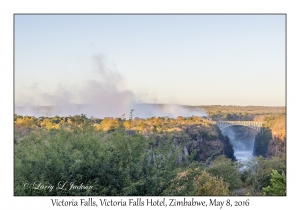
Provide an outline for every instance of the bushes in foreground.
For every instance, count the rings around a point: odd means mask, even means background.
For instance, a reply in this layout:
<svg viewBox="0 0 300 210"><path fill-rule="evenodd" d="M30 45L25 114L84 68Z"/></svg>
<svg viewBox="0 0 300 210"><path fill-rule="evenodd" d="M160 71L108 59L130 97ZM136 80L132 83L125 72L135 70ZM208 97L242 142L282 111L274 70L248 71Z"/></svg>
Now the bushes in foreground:
<svg viewBox="0 0 300 210"><path fill-rule="evenodd" d="M272 184L272 188L277 189L273 182L276 177L271 176L272 170L276 170L280 173L285 173L285 164L280 158L265 159L261 157L255 158L247 164L246 168L241 173L237 164L224 156L216 157L210 166L196 162L191 158L187 157L179 161L183 148L179 145L175 145L171 137L162 139L154 135L147 138L139 133L134 134L126 132L124 127L120 126L111 132L95 131L90 121L86 121L82 118L78 118L73 124L59 129L30 129L20 133L20 137L15 141L14 160L14 195L67 195L124 196L131 195L135 196L180 195L234 195L234 191L242 187L253 195L262 195L265 187L265 194L272 195L272 189L266 187Z"/></svg>

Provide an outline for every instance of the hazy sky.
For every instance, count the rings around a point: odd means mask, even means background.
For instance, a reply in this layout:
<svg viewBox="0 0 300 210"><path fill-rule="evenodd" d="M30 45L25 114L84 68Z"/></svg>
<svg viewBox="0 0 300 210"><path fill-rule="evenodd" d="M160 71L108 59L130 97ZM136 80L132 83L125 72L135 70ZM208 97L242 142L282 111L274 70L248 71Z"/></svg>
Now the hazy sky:
<svg viewBox="0 0 300 210"><path fill-rule="evenodd" d="M254 105L281 106L285 105L285 15L279 15L15 15L15 101L16 105L30 104L35 105L50 105L63 103L92 103L95 99L103 101L109 101L108 106L114 103L125 103L129 100L136 102L193 105ZM123 98L121 102L114 98Z"/></svg>

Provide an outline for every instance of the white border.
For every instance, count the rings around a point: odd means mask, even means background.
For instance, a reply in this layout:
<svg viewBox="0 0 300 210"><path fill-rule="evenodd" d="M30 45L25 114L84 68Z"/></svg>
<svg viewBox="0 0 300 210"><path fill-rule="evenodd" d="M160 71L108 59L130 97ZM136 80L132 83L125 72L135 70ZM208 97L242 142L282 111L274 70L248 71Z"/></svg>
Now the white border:
<svg viewBox="0 0 300 210"><path fill-rule="evenodd" d="M44 1L32 0L28 1L16 0L2 0L0 4L0 22L1 26L0 53L1 70L0 73L1 107L0 111L1 145L0 149L1 159L1 182L0 187L1 205L6 209L15 209L27 207L31 209L52 209L50 197L14 197L13 194L13 14L16 13L287 13L287 56L288 54L287 65L288 69L287 74L287 154L288 163L287 172L287 197L250 197L250 206L246 209L280 209L288 207L295 209L299 208L297 204L297 192L299 188L298 180L296 178L300 171L299 170L296 153L299 153L299 137L295 136L298 125L297 120L299 116L298 105L299 105L298 94L299 90L298 86L299 82L299 36L299 11L297 1L271 1L253 0L249 1L233 0L229 0L183 1L173 0L161 1L157 0L147 1L141 1L137 0L125 1L107 0L103 1L97 0L88 0L80 2L75 0L71 1L54 0L48 1ZM246 199L246 197L228 197L231 200L241 200ZM216 198L224 201L227 197L218 197ZM205 201L211 197L203 197ZM66 199L73 199L70 197L63 197ZM110 209L117 209L117 207L109 208Z"/></svg>

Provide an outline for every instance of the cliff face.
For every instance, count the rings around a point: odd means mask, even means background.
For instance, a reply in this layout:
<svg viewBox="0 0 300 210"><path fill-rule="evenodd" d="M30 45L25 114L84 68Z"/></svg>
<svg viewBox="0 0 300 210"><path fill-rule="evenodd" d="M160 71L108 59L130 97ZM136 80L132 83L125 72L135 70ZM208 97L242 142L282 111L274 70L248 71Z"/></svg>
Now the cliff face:
<svg viewBox="0 0 300 210"><path fill-rule="evenodd" d="M285 118L281 118L277 120L276 121L272 127L272 138L269 143L268 148L266 155L266 157L270 157L279 155L287 153L286 152L286 123Z"/></svg>
<svg viewBox="0 0 300 210"><path fill-rule="evenodd" d="M272 131L268 128L264 128L263 131L262 131L255 136L255 139L253 153L254 156L261 156L266 157L266 154L268 150L268 146L270 141L272 138Z"/></svg>
<svg viewBox="0 0 300 210"><path fill-rule="evenodd" d="M281 155L286 153L286 120L285 116L281 116L277 117L274 117L270 119L267 119L266 126L263 131L257 135L255 139L254 150L253 155L259 156L269 157Z"/></svg>
<svg viewBox="0 0 300 210"><path fill-rule="evenodd" d="M277 156L285 153L286 151L286 140L284 139L282 139L275 137L269 142L268 151L267 149L266 157L268 157Z"/></svg>
<svg viewBox="0 0 300 210"><path fill-rule="evenodd" d="M179 158L179 163L190 155L195 160L201 162L205 162L209 159L213 159L215 157L220 155L224 155L232 160L236 160L233 148L230 142L228 137L223 136L221 132L218 127L214 124L210 124L209 126L205 127L198 125L190 125L186 126L180 131L174 132L171 134L164 134L158 135L158 139L163 140L169 138L165 135L171 135L171 137L177 148L178 147L183 147L182 153Z"/></svg>
<svg viewBox="0 0 300 210"><path fill-rule="evenodd" d="M193 154L194 156L194 160L201 162L206 162L209 158L213 158L217 156L224 155L227 157L233 159L231 160L236 160L235 156L234 155L234 151L228 137L220 136L217 138L208 138L204 137L197 140L198 139L190 139L185 148L188 153L189 154Z"/></svg>

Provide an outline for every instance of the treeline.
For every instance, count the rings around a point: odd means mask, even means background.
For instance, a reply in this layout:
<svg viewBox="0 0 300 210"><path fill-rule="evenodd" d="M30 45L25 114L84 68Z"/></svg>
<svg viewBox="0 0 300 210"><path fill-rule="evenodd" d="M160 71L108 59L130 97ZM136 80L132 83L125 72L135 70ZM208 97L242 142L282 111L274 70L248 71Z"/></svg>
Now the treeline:
<svg viewBox="0 0 300 210"><path fill-rule="evenodd" d="M176 146L183 146L186 154L194 153L194 160L205 162L208 158L224 154L227 157L235 160L233 149L228 137L224 137L214 121L212 121L204 117L198 117L196 116L184 118L180 116L176 119L165 117L155 117L144 119L135 117L134 119L110 118L109 117L102 119L92 118L88 118L84 115L80 115L65 117L60 117L56 116L51 118L48 117L38 118L28 116L22 117L24 116L15 115L15 141L18 141L25 134L31 131L50 130L61 130L59 129L70 130L74 126L81 127L87 123L91 126L94 132L99 132L110 133L114 132L121 127L131 134L138 133L143 135L147 139L151 137L161 141L168 138L172 139Z"/></svg>
<svg viewBox="0 0 300 210"><path fill-rule="evenodd" d="M200 107L205 109L207 112L210 118L214 120L230 120L235 121L242 120L240 121L256 120L258 121L262 119L258 117L263 118L270 115L285 115L286 111L286 107L282 106L283 107L279 107L257 106L229 106L215 105L213 106L200 106ZM189 107L192 109L196 109L198 107Z"/></svg>
<svg viewBox="0 0 300 210"><path fill-rule="evenodd" d="M238 163L229 157L230 148L225 148L224 144L229 144L229 139L223 136L213 121L205 118L196 117L184 118L180 117L176 119L166 118L133 119L111 118L100 119L88 118L84 115L66 117L40 118L19 116L15 115L14 171L14 195L57 195L132 196L205 195L264 195L285 195L285 188L277 189L285 180L285 162L277 157L267 159L260 157L254 159L245 165ZM84 185L86 189L70 189L72 183L79 186ZM45 187L41 186L52 186L55 188ZM58 185L63 189L57 189ZM66 183L64 187L60 185Z"/></svg>
<svg viewBox="0 0 300 210"><path fill-rule="evenodd" d="M212 135L217 135L216 129L211 126L216 124L205 117L200 117L196 116L184 118L185 117L180 116L176 119L167 117L154 117L145 119L136 117L132 119L117 118L107 117L103 119L97 118L87 118L86 115L79 115L64 117L55 116L53 117L41 117L37 118L32 116L23 116L14 114L14 120L15 126L21 128L21 127L29 129L40 128L46 129L48 130L53 129L57 129L66 128L72 125L81 126L82 123L88 121L94 127L95 131L108 131L108 132L116 130L119 126L124 126L125 129L130 130L144 134L162 133L164 132L181 131L185 129L191 125L199 125L200 129Z"/></svg>

